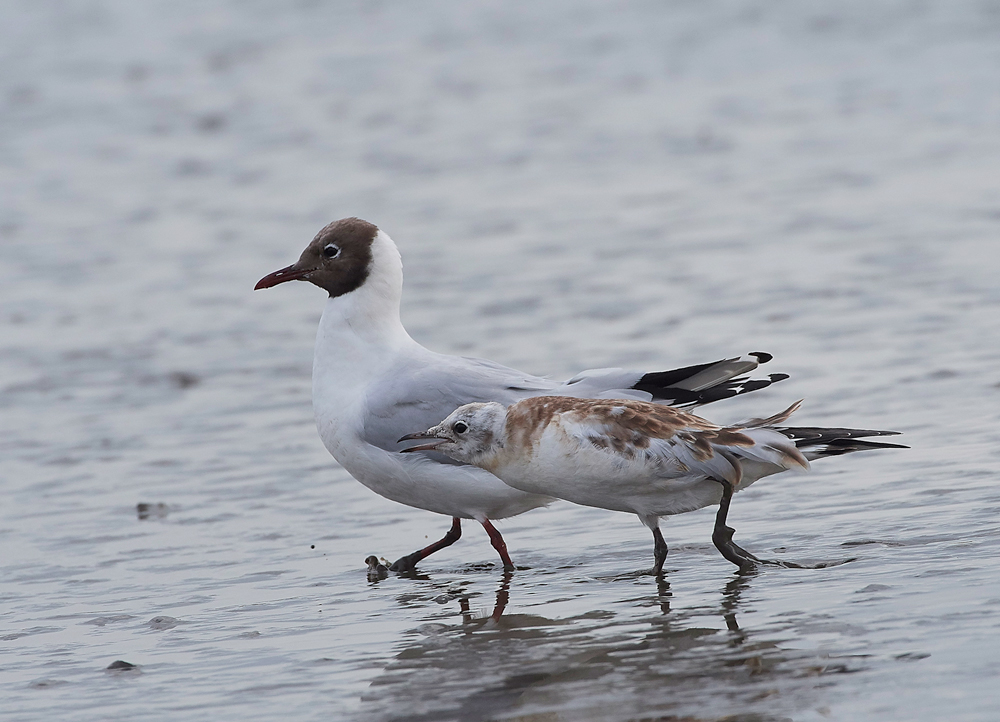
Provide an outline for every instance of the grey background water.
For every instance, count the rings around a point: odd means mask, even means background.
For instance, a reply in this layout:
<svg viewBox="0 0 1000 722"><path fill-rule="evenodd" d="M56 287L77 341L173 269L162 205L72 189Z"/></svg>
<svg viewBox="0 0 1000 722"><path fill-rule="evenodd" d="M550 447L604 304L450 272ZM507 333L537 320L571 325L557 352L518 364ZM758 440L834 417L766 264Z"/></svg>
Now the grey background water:
<svg viewBox="0 0 1000 722"><path fill-rule="evenodd" d="M700 719L985 720L998 716L1000 389L1000 4L993 2L222 2L6 1L0 10L0 484L0 716L5 720L189 719L552 720ZM371 219L396 238L405 260L404 320L417 340L440 351L478 355L554 377L597 366L664 368L765 349L792 379L754 396L704 409L719 422L774 411L804 396L798 422L900 429L913 449L824 460L809 474L774 477L737 496L732 518L747 549L792 560L859 559L821 571L772 570L741 578L710 544L712 508L667 520L667 582L619 576L650 563L649 533L632 517L560 503L501 524L520 571L504 581L485 535L473 524L459 544L423 563L424 578L366 582L362 559L370 552L393 558L443 534L447 519L387 502L358 485L327 456L312 427L309 393L312 342L323 293L304 283L253 294L256 279L292 261L321 225L348 214ZM509 600L500 621L489 619L498 598ZM138 670L105 672L119 658Z"/></svg>

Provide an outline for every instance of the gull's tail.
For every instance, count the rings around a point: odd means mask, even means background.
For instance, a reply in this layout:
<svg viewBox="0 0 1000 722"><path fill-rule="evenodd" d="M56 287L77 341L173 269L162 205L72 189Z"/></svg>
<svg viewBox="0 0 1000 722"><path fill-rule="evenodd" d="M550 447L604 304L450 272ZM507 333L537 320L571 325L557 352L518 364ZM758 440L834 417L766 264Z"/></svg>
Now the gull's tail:
<svg viewBox="0 0 1000 722"><path fill-rule="evenodd" d="M761 389L788 378L787 374L777 373L769 375L765 378L752 379L744 375L772 359L772 355L762 352L753 352L741 357L665 371L646 373L630 388L651 394L654 401L667 403L676 406L699 406Z"/></svg>

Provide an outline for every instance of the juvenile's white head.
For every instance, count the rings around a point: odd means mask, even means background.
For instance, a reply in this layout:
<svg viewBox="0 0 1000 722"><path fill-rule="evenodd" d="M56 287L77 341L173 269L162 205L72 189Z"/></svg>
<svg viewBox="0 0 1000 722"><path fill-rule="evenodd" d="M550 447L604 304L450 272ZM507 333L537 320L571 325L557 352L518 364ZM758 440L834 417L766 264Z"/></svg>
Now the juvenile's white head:
<svg viewBox="0 0 1000 722"><path fill-rule="evenodd" d="M496 402L467 404L455 410L441 423L425 431L406 435L399 440L431 440L425 444L403 450L403 452L434 450L462 462L489 468L504 445L506 409L502 404Z"/></svg>

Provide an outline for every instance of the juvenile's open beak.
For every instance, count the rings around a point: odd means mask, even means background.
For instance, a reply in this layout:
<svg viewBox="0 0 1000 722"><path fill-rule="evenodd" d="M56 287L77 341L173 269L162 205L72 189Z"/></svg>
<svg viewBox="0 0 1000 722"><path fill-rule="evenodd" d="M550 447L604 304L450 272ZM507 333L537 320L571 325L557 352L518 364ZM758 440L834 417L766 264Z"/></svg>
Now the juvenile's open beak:
<svg viewBox="0 0 1000 722"><path fill-rule="evenodd" d="M316 269L310 268L305 268L296 263L267 275L258 281L253 290L269 288L287 281L302 279L307 274Z"/></svg>
<svg viewBox="0 0 1000 722"><path fill-rule="evenodd" d="M401 450L401 453L407 453L411 452L433 450L450 439L437 436L429 430L422 432L418 432L406 435L400 438L397 443L412 440L429 439L434 440L430 443L421 445Z"/></svg>

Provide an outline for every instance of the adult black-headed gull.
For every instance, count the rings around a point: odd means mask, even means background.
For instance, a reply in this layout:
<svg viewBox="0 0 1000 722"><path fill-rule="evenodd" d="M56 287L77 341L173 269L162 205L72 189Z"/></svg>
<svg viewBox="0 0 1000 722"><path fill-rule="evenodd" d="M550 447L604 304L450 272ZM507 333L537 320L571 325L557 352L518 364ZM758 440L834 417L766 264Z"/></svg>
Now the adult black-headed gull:
<svg viewBox="0 0 1000 722"><path fill-rule="evenodd" d="M680 404L702 404L762 388L788 376L776 373L762 380L741 376L771 358L763 353L662 372L645 373L615 369L588 370L563 383L523 373L486 360L437 354L414 342L401 324L399 310L403 280L401 256L389 236L372 224L354 217L333 222L321 230L295 263L259 280L256 290L293 280L307 280L330 294L318 328L313 367L313 400L318 433L329 452L358 481L382 496L407 505L451 516L453 526L441 540L395 561L389 569L405 572L426 556L455 542L461 536L461 519L475 519L483 525L507 569L513 567L503 539L491 522L549 504L552 496L516 490L477 466L458 463L437 452L399 455L398 438L405 433L432 425L465 403L493 401L509 404L526 397L551 394L579 397L633 398Z"/></svg>
<svg viewBox="0 0 1000 722"><path fill-rule="evenodd" d="M467 404L457 409L441 423L425 431L406 435L400 441L426 439L430 442L404 450L410 452L436 451L487 470L512 486L528 493L548 495L584 505L634 513L654 533L654 574L660 574L668 550L659 528L659 518L720 503L712 540L725 558L746 570L764 562L732 542L734 530L725 524L732 494L769 475L796 468L809 469L809 459L873 448L907 448L894 444L866 441L859 437L892 435L898 432L831 428L792 428L779 426L798 408L800 402L771 417L725 428L675 408L634 400L606 400L540 396L522 400L507 407L497 402Z"/></svg>

